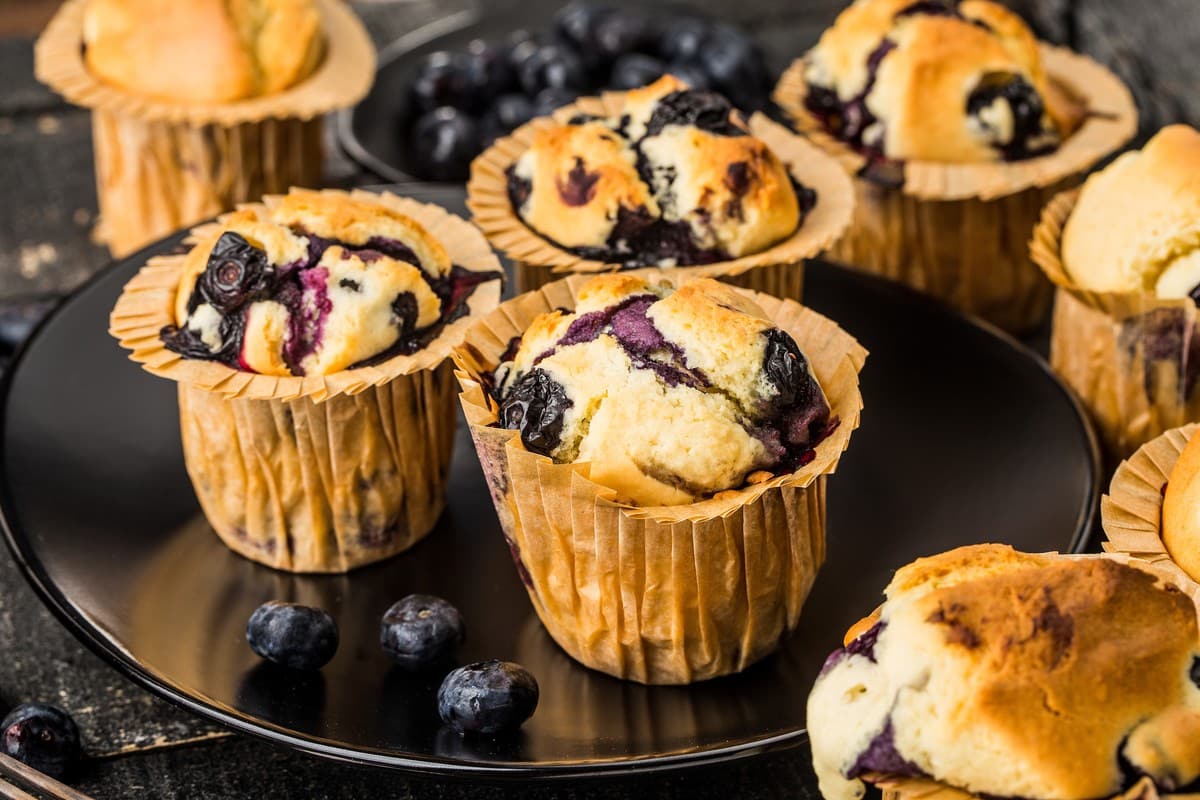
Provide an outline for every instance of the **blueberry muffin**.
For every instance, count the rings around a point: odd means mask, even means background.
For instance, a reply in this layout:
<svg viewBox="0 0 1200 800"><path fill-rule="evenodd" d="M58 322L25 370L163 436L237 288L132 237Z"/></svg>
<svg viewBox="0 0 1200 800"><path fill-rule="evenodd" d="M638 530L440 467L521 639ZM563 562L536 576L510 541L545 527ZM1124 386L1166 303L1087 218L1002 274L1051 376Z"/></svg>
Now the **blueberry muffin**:
<svg viewBox="0 0 1200 800"><path fill-rule="evenodd" d="M322 182L324 113L356 103L368 91L375 72L374 47L354 12L337 0L65 0L38 41L35 54L36 76L69 101L91 110L96 179L100 212L96 233L116 257L127 255L155 240L267 195Z"/></svg>
<svg viewBox="0 0 1200 800"><path fill-rule="evenodd" d="M610 675L650 684L684 684L737 672L770 654L796 625L825 553L825 487L858 424L861 408L857 377L866 353L835 324L800 305L676 270L668 281L662 274L609 273L598 277L574 276L515 298L472 326L454 356L463 390L460 399L508 545L537 614L552 638L573 658Z"/></svg>
<svg viewBox="0 0 1200 800"><path fill-rule="evenodd" d="M691 89L669 75L647 87L629 92L623 115L611 120L581 114L564 123L538 130L531 146L509 170L510 200L522 219L541 236L584 257L627 266L687 266L728 260L759 252L792 234L817 200L815 192L794 182L783 164L762 141L752 136L743 117L719 94Z"/></svg>
<svg viewBox="0 0 1200 800"><path fill-rule="evenodd" d="M792 132L757 113L748 119L716 92L693 89L669 74L644 88L580 100L549 117L537 118L489 148L473 164L468 203L483 232L516 263L518 284L527 291L553 280L556 273L675 267L780 296L799 298L803 262L840 236L851 215L851 186L839 166Z"/></svg>
<svg viewBox="0 0 1200 800"><path fill-rule="evenodd" d="M440 209L390 195L295 190L241 209L193 232L187 252L153 259L126 287L111 315L111 331L148 371L179 383L180 427L186 466L205 517L225 544L236 552L262 564L294 572L342 572L402 552L431 531L444 506L455 427L454 380L448 356L474 317L492 310L499 301L501 276L497 259L474 226Z"/></svg>
<svg viewBox="0 0 1200 800"><path fill-rule="evenodd" d="M1052 286L1030 260L1026 244L1040 208L1057 192L1077 184L1092 166L1121 147L1136 132L1136 111L1130 93L1112 73L1084 56L1039 42L1020 17L992 0L854 0L807 54L796 60L781 78L774 96L797 127L855 177L856 215L848 234L835 244L830 254L843 262L909 285L1019 335L1042 325L1050 309Z"/></svg>
<svg viewBox="0 0 1200 800"><path fill-rule="evenodd" d="M829 657L808 701L808 728L822 794L831 800L861 797L865 780L887 783L898 778L926 778L974 796L1066 800L1113 796L1146 777L1161 791L1180 791L1200 778L1200 644L1194 605L1182 592L1149 572L1107 559L1022 554L1000 545L977 545L921 559L897 571L877 616L853 632L845 647Z"/></svg>
<svg viewBox="0 0 1200 800"><path fill-rule="evenodd" d="M215 360L236 369L268 375L324 375L413 353L438 336L445 325L467 313L469 297L481 283L500 279L500 273L474 272L453 265L444 247L410 217L371 201L296 192L285 197L265 219L253 211L238 211L188 253L175 304L175 323L162 331L167 348L188 358Z"/></svg>
<svg viewBox="0 0 1200 800"><path fill-rule="evenodd" d="M153 0L87 0L83 18L83 41L87 66L97 77L127 91L175 102L216 103L235 101L284 90L307 77L319 63L325 46L320 14L314 0L174 0L168 4Z"/></svg>
<svg viewBox="0 0 1200 800"><path fill-rule="evenodd" d="M860 0L846 9L809 54L805 75L809 88L803 103L833 134L878 159L971 162L1021 159L1053 152L1066 133L1053 115L1047 81L1035 37L1016 14L989 0Z"/></svg>
<svg viewBox="0 0 1200 800"><path fill-rule="evenodd" d="M1032 257L1058 288L1051 342L1051 364L1088 405L1111 456L1121 459L1165 431L1200 419L1200 400L1195 389L1200 370L1200 333L1197 329L1200 277L1200 132L1178 124L1161 130L1141 150L1124 154L1107 167L1091 176L1078 192L1063 193L1048 204L1032 241Z"/></svg>

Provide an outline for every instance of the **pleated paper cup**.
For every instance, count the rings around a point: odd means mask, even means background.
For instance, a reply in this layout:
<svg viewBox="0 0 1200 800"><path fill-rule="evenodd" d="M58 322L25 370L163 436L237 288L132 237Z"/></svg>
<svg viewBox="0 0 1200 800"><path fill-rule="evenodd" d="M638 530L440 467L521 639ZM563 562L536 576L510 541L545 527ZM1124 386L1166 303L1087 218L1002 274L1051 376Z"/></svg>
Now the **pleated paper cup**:
<svg viewBox="0 0 1200 800"><path fill-rule="evenodd" d="M485 387L504 350L538 315L557 308L571 309L588 276L572 276L506 302L471 328L454 354L463 407L502 527L536 612L554 640L578 662L611 675L648 684L685 684L739 671L772 652L784 635L795 627L825 553L826 485L859 422L862 403L857 380L867 352L836 324L793 301L747 292L779 327L791 334L808 357L840 424L817 448L814 461L796 471L685 506L639 507L617 501L615 492L590 480L588 463L560 464L525 449L517 432L497 427L497 407Z"/></svg>
<svg viewBox="0 0 1200 800"><path fill-rule="evenodd" d="M1162 538L1162 511L1166 486L1171 473L1189 441L1200 429L1200 425L1191 424L1165 432L1146 443L1118 467L1108 493L1101 501L1102 523L1106 538L1103 546L1106 552L1123 554L1150 565L1168 575L1200 606L1200 587L1171 556Z"/></svg>
<svg viewBox="0 0 1200 800"><path fill-rule="evenodd" d="M1149 292L1094 292L1079 286L1069 274L1061 258L1062 233L1078 198L1078 189L1057 195L1046 207L1029 243L1032 258L1057 289L1051 341L1051 366L1081 398L1094 420L1111 459L1120 460L1163 432L1200 419L1200 393L1196 392L1196 360L1200 355L1200 311L1190 299L1161 299Z"/></svg>
<svg viewBox="0 0 1200 800"><path fill-rule="evenodd" d="M181 428L186 466L205 516L228 547L254 561L292 572L341 572L400 553L429 533L443 509L455 428L455 382L448 356L475 318L494 309L500 301L500 281L480 285L469 300L469 315L450 324L425 349L376 364L325 375L278 377L240 371L216 362L184 358L164 348L160 330L174 321L174 303L186 256L174 255L153 258L126 286L110 316L110 332L149 373L178 382ZM475 226L439 208L396 196L355 191L351 197L378 202L415 220L446 247L453 263L473 271L500 271L499 262ZM281 198L268 196L263 203L244 207L265 215ZM213 224L194 229L193 240L212 235Z"/></svg>
<svg viewBox="0 0 1200 800"><path fill-rule="evenodd" d="M374 78L375 54L370 37L348 6L338 0L317 0L324 39L323 60L308 77L284 91L234 102L214 104L184 104L147 97L104 82L90 72L84 58L83 21L87 0L67 0L36 43L35 64L36 76L72 103L92 109L97 189L101 214L98 233L115 257L124 256L155 240L267 194L284 192L293 185L319 185L323 162L322 115L358 102L367 92Z"/></svg>
<svg viewBox="0 0 1200 800"><path fill-rule="evenodd" d="M739 287L800 301L802 294L804 261L827 250L844 233L853 215L854 193L851 182L837 164L817 148L762 114L754 114L748 121L751 135L763 140L799 183L816 191L817 203L792 235L760 253L713 264L682 267L695 276L715 278ZM531 147L538 131L582 114L619 118L625 105L626 93L614 92L583 99L555 111L552 117L538 118L496 142L473 162L468 188L468 205L477 224L495 247L503 251L514 264L517 291L532 291L574 273L595 273L621 270L623 265L584 258L543 238L520 218L509 199L507 170Z"/></svg>
<svg viewBox="0 0 1200 800"><path fill-rule="evenodd" d="M1082 111L1082 123L1053 154L1016 162L956 164L910 161L896 166L903 174L899 186L872 179L867 158L827 132L803 104L808 92L805 58L796 60L781 78L773 96L801 132L855 176L855 218L847 234L838 241L829 255L846 263L920 289L1012 332L1023 333L1039 326L1050 307L1052 288L1028 258L1027 239L1046 203L1058 192L1076 185L1091 167L1126 144L1137 130L1137 112L1130 91L1106 67L1066 49L1041 44L1042 59L1055 95Z"/></svg>

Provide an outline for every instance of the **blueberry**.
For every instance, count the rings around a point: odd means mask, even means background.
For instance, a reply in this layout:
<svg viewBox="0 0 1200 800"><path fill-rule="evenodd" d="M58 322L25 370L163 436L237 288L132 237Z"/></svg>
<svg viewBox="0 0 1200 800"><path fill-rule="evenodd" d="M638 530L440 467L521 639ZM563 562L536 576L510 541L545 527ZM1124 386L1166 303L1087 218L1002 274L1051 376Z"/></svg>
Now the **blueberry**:
<svg viewBox="0 0 1200 800"><path fill-rule="evenodd" d="M614 64L609 82L611 88L619 90L628 90L638 88L654 82L665 73L665 64L653 57L637 53L629 53L619 57Z"/></svg>
<svg viewBox="0 0 1200 800"><path fill-rule="evenodd" d="M579 96L578 92L570 89L548 88L539 92L536 96L533 103L533 112L535 117L548 116L561 107L574 102Z"/></svg>
<svg viewBox="0 0 1200 800"><path fill-rule="evenodd" d="M718 26L706 40L699 56L699 62L710 77L715 88L737 99L740 107L747 109L756 109L766 103L766 73L761 54L751 39L741 32L727 26Z"/></svg>
<svg viewBox="0 0 1200 800"><path fill-rule="evenodd" d="M561 38L580 50L589 47L594 43L597 26L600 20L611 13L612 9L606 5L585 0L577 0L561 8L556 14L554 20L555 28Z"/></svg>
<svg viewBox="0 0 1200 800"><path fill-rule="evenodd" d="M474 106L477 100L477 93L472 81L470 60L465 53L434 52L424 58L409 88L412 103L417 113L430 111L442 105L467 110Z"/></svg>
<svg viewBox="0 0 1200 800"><path fill-rule="evenodd" d="M524 29L519 29L510 33L506 39L503 52L507 63L515 77L519 72L521 65L540 48L543 43L537 36Z"/></svg>
<svg viewBox="0 0 1200 800"><path fill-rule="evenodd" d="M443 721L459 732L490 734L516 730L533 714L538 704L539 692L537 682L530 673L518 664L492 660L472 664L452 671L446 677L438 691L438 711Z"/></svg>
<svg viewBox="0 0 1200 800"><path fill-rule="evenodd" d="M471 161L479 154L481 147L481 136L478 125L474 118L454 108L443 107L427 113L417 120L409 139L409 163L426 179L447 182L464 182L469 175Z"/></svg>
<svg viewBox="0 0 1200 800"><path fill-rule="evenodd" d="M542 369L534 369L522 377L507 393L500 407L499 422L502 427L520 431L522 441L530 451L548 455L560 445L565 412L574 404L566 395L564 387Z"/></svg>
<svg viewBox="0 0 1200 800"><path fill-rule="evenodd" d="M477 39L470 42L467 47L465 66L471 91L474 98L475 108L483 108L494 98L513 89L515 85L515 73L509 65L505 52L501 49L493 46L482 40Z"/></svg>
<svg viewBox="0 0 1200 800"><path fill-rule="evenodd" d="M597 21L594 36L594 47L603 59L611 61L625 54L652 49L657 33L649 16L639 11L630 9L622 9L603 16Z"/></svg>
<svg viewBox="0 0 1200 800"><path fill-rule="evenodd" d="M659 100L646 126L647 136L655 136L668 125L690 125L718 135L733 136L745 135L745 131L732 122L733 107L725 97L714 92L699 90L690 90L670 93Z"/></svg>
<svg viewBox="0 0 1200 800"><path fill-rule="evenodd" d="M658 36L656 47L657 54L663 59L669 61L688 61L694 59L699 53L705 40L710 32L710 24L704 20L696 17L679 17L667 22Z"/></svg>
<svg viewBox="0 0 1200 800"><path fill-rule="evenodd" d="M430 595L412 594L393 604L383 616L381 628L381 648L407 671L423 671L451 662L458 645L463 641L465 633L463 620L458 610L444 599Z"/></svg>
<svg viewBox="0 0 1200 800"><path fill-rule="evenodd" d="M587 88L586 72L583 63L576 54L562 45L548 44L540 47L521 63L518 72L520 84L525 93L532 96L547 88L583 90Z"/></svg>
<svg viewBox="0 0 1200 800"><path fill-rule="evenodd" d="M284 667L303 670L318 670L331 660L336 652L339 639L337 626L331 615L323 610L298 604L270 601L258 607L249 618L246 631L247 642L252 650L261 657Z"/></svg>
<svg viewBox="0 0 1200 800"><path fill-rule="evenodd" d="M1011 139L1001 139L998 131L993 132L994 144L1010 159L1025 158L1051 149L1044 144L1036 141L1046 133L1043 124L1045 111L1041 96L1033 86L1022 77L1001 73L994 73L984 76L979 85L969 96L967 106L968 113L978 118L984 110L999 100L1009 106L1012 118Z"/></svg>
<svg viewBox="0 0 1200 800"><path fill-rule="evenodd" d="M780 407L792 406L799 402L806 402L814 392L813 379L809 371L807 361L791 336L781 329L771 329L765 333L766 341L764 353L763 369L771 383L775 386L779 393L777 402Z"/></svg>
<svg viewBox="0 0 1200 800"><path fill-rule="evenodd" d="M3 737L3 753L53 778L62 779L70 773L81 757L80 735L77 725L67 713L56 706L38 703L17 705L0 723Z"/></svg>
<svg viewBox="0 0 1200 800"><path fill-rule="evenodd" d="M534 115L534 107L529 98L520 94L506 94L498 97L485 118L488 126L504 134L509 133L532 119Z"/></svg>
<svg viewBox="0 0 1200 800"><path fill-rule="evenodd" d="M698 90L706 90L711 88L710 78L704 68L695 60L673 62L667 66L666 72L681 80L691 88Z"/></svg>

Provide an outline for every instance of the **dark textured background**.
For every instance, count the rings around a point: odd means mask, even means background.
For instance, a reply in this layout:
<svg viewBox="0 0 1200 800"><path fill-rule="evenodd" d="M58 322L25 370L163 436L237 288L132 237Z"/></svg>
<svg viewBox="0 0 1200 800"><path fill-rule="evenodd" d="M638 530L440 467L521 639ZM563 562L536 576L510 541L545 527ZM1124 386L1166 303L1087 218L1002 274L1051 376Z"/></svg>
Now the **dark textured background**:
<svg viewBox="0 0 1200 800"><path fill-rule="evenodd" d="M36 698L69 708L81 725L91 760L75 785L98 798L500 798L504 797L605 799L610 798L801 798L817 796L806 749L756 759L745 764L648 779L534 788L525 785L467 786L337 765L224 732L155 698L125 680L77 643L38 602L5 553L0 555L0 645L5 655L0 672L0 707ZM107 262L106 252L89 240L96 213L88 113L67 106L32 79L32 37L54 7L50 0L0 0L0 301L72 289ZM1196 0L1010 0L1010 4L1032 21L1042 37L1087 52L1116 70L1132 86L1142 113L1141 140L1168 122L1200 122L1200 20ZM776 69L810 46L843 5L842 0L691 0L685 4L735 21L758 33ZM374 0L355 3L380 45L445 13L466 7L472 0ZM372 181L334 151L328 183L343 186ZM516 0L478 0L490 13L503 14Z"/></svg>

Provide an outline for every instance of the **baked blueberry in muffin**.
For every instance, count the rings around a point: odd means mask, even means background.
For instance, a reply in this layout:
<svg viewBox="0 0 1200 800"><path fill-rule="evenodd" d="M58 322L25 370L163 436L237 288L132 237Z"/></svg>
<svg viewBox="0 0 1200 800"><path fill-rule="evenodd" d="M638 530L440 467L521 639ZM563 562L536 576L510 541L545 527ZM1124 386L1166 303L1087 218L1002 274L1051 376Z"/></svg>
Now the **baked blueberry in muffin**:
<svg viewBox="0 0 1200 800"><path fill-rule="evenodd" d="M594 278L581 289L575 312L553 311L536 319L493 374L500 427L518 430L526 448L561 462L589 462L591 480L617 491L620 498L647 506L689 503L716 492L742 486L759 471L790 472L812 459L813 449L833 428L829 404L805 357L789 334L773 325L756 304L732 288L709 279L687 280L678 288L631 275L611 274Z"/></svg>
<svg viewBox="0 0 1200 800"><path fill-rule="evenodd" d="M832 134L873 157L899 161L976 162L1023 159L1051 152L1061 143L1063 125L1047 101L1048 87L1035 37L1019 17L991 0L858 0L840 15L809 55L805 75L809 90L804 105Z"/></svg>
<svg viewBox="0 0 1200 800"><path fill-rule="evenodd" d="M1194 605L1182 592L1141 569L1107 559L1023 554L1001 545L977 545L922 559L898 570L886 591L886 603L847 645L830 656L808 700L808 726L821 793L830 800L862 797L865 779L923 777L976 796L1061 800L1110 797L1148 776L1162 792L1183 789L1200 777L1200 642Z"/></svg>
<svg viewBox="0 0 1200 800"><path fill-rule="evenodd" d="M509 193L513 208L529 227L558 246L587 258L628 266L683 266L714 263L761 252L794 233L817 201L815 193L794 180L781 160L760 140L751 135L743 117L719 94L691 89L670 75L649 86L627 93L623 114L617 120L581 115L537 131L532 146L508 169Z"/></svg>
<svg viewBox="0 0 1200 800"><path fill-rule="evenodd" d="M470 297L477 285L501 278L498 272L472 272L452 264L443 247L418 222L381 205L340 195L293 191L268 213L245 209L228 216L218 231L190 251L176 299L175 324L161 330L166 347L186 357L218 361L236 369L272 375L323 375L416 352L435 338L445 325L466 314Z"/></svg>

